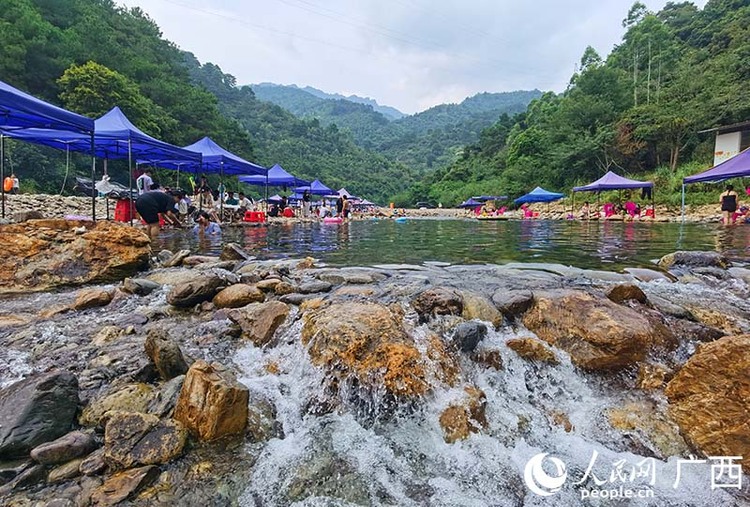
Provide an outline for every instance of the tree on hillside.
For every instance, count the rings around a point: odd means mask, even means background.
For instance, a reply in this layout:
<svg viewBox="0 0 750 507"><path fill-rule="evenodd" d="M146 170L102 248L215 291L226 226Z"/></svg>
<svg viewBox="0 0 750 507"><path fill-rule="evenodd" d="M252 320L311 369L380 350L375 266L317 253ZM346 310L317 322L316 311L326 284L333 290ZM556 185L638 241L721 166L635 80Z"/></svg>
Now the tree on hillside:
<svg viewBox="0 0 750 507"><path fill-rule="evenodd" d="M119 106L132 122L151 135L159 136L165 126L172 127L173 120L166 115L161 109L149 99L142 95L137 85L121 74L95 62L90 61L83 65L74 65L68 68L59 79L60 97L65 107L94 118L101 116L115 106Z"/></svg>

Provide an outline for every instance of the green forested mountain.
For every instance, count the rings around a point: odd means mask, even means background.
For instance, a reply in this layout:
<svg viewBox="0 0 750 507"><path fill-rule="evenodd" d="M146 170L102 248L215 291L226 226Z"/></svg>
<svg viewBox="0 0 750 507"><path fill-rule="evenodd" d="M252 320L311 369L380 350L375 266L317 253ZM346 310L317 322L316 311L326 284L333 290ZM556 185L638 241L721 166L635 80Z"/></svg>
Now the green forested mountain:
<svg viewBox="0 0 750 507"><path fill-rule="evenodd" d="M306 103L314 105L323 100L330 100L335 101L342 100L371 107L374 112L382 114L388 120L400 119L406 115L395 108L389 106L381 105L375 100L354 95L345 96L337 93L331 94L310 86L300 87L293 85L280 85L272 83L262 83L250 85L255 93L257 98L277 104L297 115L307 115Z"/></svg>
<svg viewBox="0 0 750 507"><path fill-rule="evenodd" d="M639 1L633 5L622 24L627 29L622 41L605 60L592 48L586 48L580 63L580 71L573 75L566 91L558 95L548 93L531 103L526 113L510 118L505 117L482 133L480 141L464 147L459 160L449 167L435 172L400 196L399 201L430 200L454 203L476 193L507 193L515 197L539 185L552 190L566 191L576 183L589 181L611 170L637 177L644 176L655 178L659 190L674 191L683 174L710 165L713 137L696 134L700 130L750 119L750 3L746 0L709 0L702 11L690 2L668 3L660 12L651 12Z"/></svg>
<svg viewBox="0 0 750 507"><path fill-rule="evenodd" d="M422 112L392 121L371 104L367 105L361 99L357 102L339 95L329 95L309 87L285 86L265 83L252 86L257 98L276 104L300 117L317 119L324 125L335 124L338 128L349 131L358 145L400 162L421 174L446 166L453 162L463 146L477 141L482 130L492 125L503 114L514 114L525 110L530 101L541 96L539 90L502 93L482 93L466 99L459 104L449 104L439 105Z"/></svg>
<svg viewBox="0 0 750 507"><path fill-rule="evenodd" d="M155 23L140 9L125 9L108 0L0 0L0 79L40 97L94 118L118 104L135 124L147 132L171 143L184 146L207 134L233 152L265 165L277 163L303 177L319 177L332 186L343 185L372 199L383 200L414 181L408 168L356 146L349 135L333 126L323 126L316 120L302 120L275 106L257 100L250 88L236 86L235 79L212 64L200 65L195 59L164 39ZM9 143L8 160L11 168L17 168L24 187L58 192L64 177L64 154L19 143ZM109 170L114 179L124 180L126 174L122 164L112 163ZM83 162L80 167L83 174L89 172Z"/></svg>

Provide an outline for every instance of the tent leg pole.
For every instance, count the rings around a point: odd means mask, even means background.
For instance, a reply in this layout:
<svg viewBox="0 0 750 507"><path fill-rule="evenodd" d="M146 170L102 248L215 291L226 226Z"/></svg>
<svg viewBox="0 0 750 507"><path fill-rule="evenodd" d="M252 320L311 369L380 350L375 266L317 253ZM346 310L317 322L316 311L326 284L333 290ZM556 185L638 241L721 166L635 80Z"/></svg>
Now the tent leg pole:
<svg viewBox="0 0 750 507"><path fill-rule="evenodd" d="M96 165L95 148L95 143L94 134L92 131L91 138L91 147L92 157L91 174L92 186L94 187L92 193L92 218L95 223L96 220L96 200L97 192L95 188L95 169Z"/></svg>
<svg viewBox="0 0 750 507"><path fill-rule="evenodd" d="M269 209L268 196L268 170L266 174L265 189L265 211L267 215Z"/></svg>
<svg viewBox="0 0 750 507"><path fill-rule="evenodd" d="M685 185L684 182L682 186L681 197L681 220L684 224L685 218Z"/></svg>
<svg viewBox="0 0 750 507"><path fill-rule="evenodd" d="M5 186L4 163L4 143L5 136L0 132L0 182L2 183L2 187L0 189L1 194L2 208L2 217L4 220L6 214L5 209Z"/></svg>
<svg viewBox="0 0 750 507"><path fill-rule="evenodd" d="M129 202L130 210L129 214L130 222L130 226L133 226L133 201L132 197L133 181L132 156L132 144L130 138L128 141L128 158L129 180Z"/></svg>
<svg viewBox="0 0 750 507"><path fill-rule="evenodd" d="M224 218L223 214L223 210L224 196L221 194L225 193L226 189L223 182L223 161L220 166L220 185L221 191L219 192L220 208L220 213L219 222L222 223Z"/></svg>
<svg viewBox="0 0 750 507"><path fill-rule="evenodd" d="M111 220L110 219L109 196L105 197L106 208L106 212L107 220ZM108 175L107 159L105 158L103 161L103 173L104 175Z"/></svg>

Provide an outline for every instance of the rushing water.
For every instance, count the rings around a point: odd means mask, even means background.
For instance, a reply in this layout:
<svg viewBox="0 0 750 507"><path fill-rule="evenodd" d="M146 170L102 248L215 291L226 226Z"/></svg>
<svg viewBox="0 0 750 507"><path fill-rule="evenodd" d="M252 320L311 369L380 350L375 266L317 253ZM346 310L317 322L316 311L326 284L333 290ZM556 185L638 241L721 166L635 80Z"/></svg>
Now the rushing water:
<svg viewBox="0 0 750 507"><path fill-rule="evenodd" d="M750 247L750 226L724 227L714 224L644 223L557 221L499 221L410 219L402 223L386 220L367 220L335 225L315 223L278 223L256 227L226 227L222 237L203 239L189 231L168 231L161 236L160 245L171 250L186 248L206 254L218 254L223 242L233 241L240 244L249 252L261 258L313 256L334 265L367 265L387 263L420 263L432 261L467 264L476 263L539 262L572 265L583 268L617 269L628 266L647 266L652 260L677 250L718 250L734 258L746 258Z"/></svg>

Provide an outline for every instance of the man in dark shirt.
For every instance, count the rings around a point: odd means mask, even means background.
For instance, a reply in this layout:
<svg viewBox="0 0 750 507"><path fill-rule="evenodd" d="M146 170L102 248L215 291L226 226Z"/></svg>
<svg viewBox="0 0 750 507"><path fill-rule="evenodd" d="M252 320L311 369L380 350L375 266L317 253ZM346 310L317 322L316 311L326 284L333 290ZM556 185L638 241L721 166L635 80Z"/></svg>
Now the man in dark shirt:
<svg viewBox="0 0 750 507"><path fill-rule="evenodd" d="M148 235L154 239L158 234L160 229L159 218L161 213L166 221L180 228L181 224L175 213L175 205L180 199L179 195L168 194L157 190L144 193L137 198L135 206L142 219L146 222Z"/></svg>

